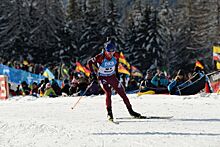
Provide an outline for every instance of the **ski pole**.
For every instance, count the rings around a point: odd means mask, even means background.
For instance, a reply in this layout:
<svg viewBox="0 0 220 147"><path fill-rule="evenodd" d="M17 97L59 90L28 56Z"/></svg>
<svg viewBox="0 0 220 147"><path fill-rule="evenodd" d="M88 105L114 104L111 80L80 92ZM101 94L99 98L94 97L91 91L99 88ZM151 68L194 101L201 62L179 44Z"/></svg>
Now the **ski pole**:
<svg viewBox="0 0 220 147"><path fill-rule="evenodd" d="M75 104L74 103L73 107L70 108L73 110L83 97L86 93L90 87L91 87L94 82L93 80L89 86L88 84L88 86L84 92L79 98Z"/></svg>

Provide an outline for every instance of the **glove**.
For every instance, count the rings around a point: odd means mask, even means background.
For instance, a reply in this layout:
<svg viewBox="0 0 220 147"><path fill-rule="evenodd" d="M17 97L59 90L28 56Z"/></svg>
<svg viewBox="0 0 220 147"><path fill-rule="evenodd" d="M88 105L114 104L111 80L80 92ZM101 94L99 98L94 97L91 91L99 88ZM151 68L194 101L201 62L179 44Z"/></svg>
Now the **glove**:
<svg viewBox="0 0 220 147"><path fill-rule="evenodd" d="M97 77L95 73L91 73L91 77L95 82L97 79Z"/></svg>

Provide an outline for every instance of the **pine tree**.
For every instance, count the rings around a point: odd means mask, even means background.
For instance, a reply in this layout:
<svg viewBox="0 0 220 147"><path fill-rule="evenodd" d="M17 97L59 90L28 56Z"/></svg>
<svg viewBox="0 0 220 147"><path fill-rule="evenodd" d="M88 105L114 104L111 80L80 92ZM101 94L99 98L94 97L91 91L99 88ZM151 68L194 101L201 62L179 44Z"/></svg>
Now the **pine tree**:
<svg viewBox="0 0 220 147"><path fill-rule="evenodd" d="M135 40L135 46L133 51L133 56L131 56L130 61L131 59L133 65L135 65L139 67L143 70L147 70L152 64L155 64L155 66L162 66L162 57L163 53L162 44L162 39L160 33L158 31L160 27L160 22L158 21L157 12L155 9L147 4L144 11L143 18L138 26L137 33L137 37Z"/></svg>
<svg viewBox="0 0 220 147"><path fill-rule="evenodd" d="M82 15L79 7L77 2L75 1L77 0L69 0L68 6L67 13L68 16L67 16L69 20L76 21L78 19L80 19L81 15Z"/></svg>
<svg viewBox="0 0 220 147"><path fill-rule="evenodd" d="M83 25L84 20L83 17L83 12L84 14L83 6L85 2L84 1L80 1L81 3L75 0L70 0L68 5L67 16L68 22L67 20L66 28L68 32L68 33L66 37L68 42L69 42L69 49L67 53L72 58L73 62L75 62L79 60L79 49L81 45L80 40L81 35L82 37Z"/></svg>
<svg viewBox="0 0 220 147"><path fill-rule="evenodd" d="M114 0L110 0L108 4L108 12L105 17L104 15L102 19L100 22L101 30L100 30L103 37L105 38L110 37L115 43L117 47L121 50L124 48L124 44L123 29L119 21L120 17L119 13L115 4L117 2Z"/></svg>
<svg viewBox="0 0 220 147"><path fill-rule="evenodd" d="M127 30L125 34L126 38L125 36L125 50L123 50L124 55L126 56L129 62L133 64L134 55L133 57L133 55L135 48L137 45L135 41L137 37L137 26L136 26L132 16L130 16L129 22Z"/></svg>
<svg viewBox="0 0 220 147"><path fill-rule="evenodd" d="M209 8L210 4L210 2L198 0L199 1L193 1L189 0L183 3L182 4L182 9L181 7L182 14L177 16L181 18L183 16L185 17L180 21L184 21L184 25L181 25L183 35L182 36L186 35L183 42L183 48L181 47L184 51L179 50L176 54L176 55L180 55L177 53L182 53L182 59L177 61L181 62L181 65L185 65L185 69L186 68L195 63L195 60L203 60L203 61L206 65L210 65L211 58L210 54L211 54L210 44L212 44L213 32L216 30L213 26L213 19L210 17L213 16L211 9ZM181 58L180 56L179 59Z"/></svg>
<svg viewBox="0 0 220 147"><path fill-rule="evenodd" d="M151 20L148 29L149 39L148 43L145 48L150 52L150 57L153 57L152 60L156 66L163 67L164 65L163 57L164 51L163 47L164 37L163 39L162 34L164 32L160 31L160 29L162 27L161 23L158 18L158 10L157 12L156 8L150 16Z"/></svg>
<svg viewBox="0 0 220 147"><path fill-rule="evenodd" d="M143 47L143 45L147 45L148 41L148 29L150 21L150 15L151 11L150 10L150 6L147 5L144 12L142 21L140 21L140 25L139 26L138 24L136 29L133 29L136 33L135 32L136 36L134 37L133 46L133 47L129 49L129 52L132 53L129 57L129 59L131 62L131 64L140 68L143 70L143 68L148 68L151 61L149 61L151 60L147 57L150 56L150 52L148 52L146 48ZM135 26L135 22L136 22L135 20L134 24Z"/></svg>
<svg viewBox="0 0 220 147"><path fill-rule="evenodd" d="M101 15L100 10L100 1L91 1L94 3L89 3L89 4L86 8L86 10L83 16L82 31L79 40L80 45L78 49L78 56L80 61L84 64L88 61L87 60L96 54L100 52L100 50L103 45L103 41L102 37L100 33L100 25L99 23L102 17L99 15Z"/></svg>
<svg viewBox="0 0 220 147"><path fill-rule="evenodd" d="M174 48L175 43L176 44L175 40L176 34L175 25L174 14L173 10L170 6L168 2L168 0L163 0L161 3L159 8L158 9L159 13L158 14L158 18L161 24L161 26L158 31L160 32L161 36L164 39L160 40L163 42L163 52L164 50L163 57L163 66L166 67L167 72L172 74L172 72L176 69L173 69L173 65L174 66L176 61L173 61L174 58L175 60L175 52L176 48Z"/></svg>
<svg viewBox="0 0 220 147"><path fill-rule="evenodd" d="M169 36L167 36L168 41L168 45L170 48L171 49L167 49L167 53L166 55L168 56L167 63L169 65L168 68L169 73L172 75L178 70L180 69L184 69L189 71L191 67L190 66L193 61L191 62L189 59L195 54L192 54L192 50L188 50L187 47L190 41L190 25L189 20L187 14L186 16L185 6L181 4L171 10L174 12L172 13L173 15L168 19L171 19L172 24L171 22L170 28L172 32L171 36ZM170 37L171 40L169 42L169 37Z"/></svg>
<svg viewBox="0 0 220 147"><path fill-rule="evenodd" d="M16 57L15 55L11 53L17 53L22 52L24 55L25 48L28 48L27 44L29 36L30 28L28 12L28 2L25 0L19 0L15 1L2 1L1 4L1 14L3 14L1 18L0 19L1 23L0 24L0 37L1 41L0 46L2 53L2 54L5 58L9 58Z"/></svg>
<svg viewBox="0 0 220 147"><path fill-rule="evenodd" d="M62 34L66 32L64 32L65 24L65 16L62 3L60 0L59 1L55 0L41 0L43 1L39 1L36 5L36 11L32 13L34 14L38 14L39 15L31 16L34 20L34 24L32 28L31 33L30 39L32 42L33 48L38 48L37 52L33 51L34 57L41 61L59 61L59 52L61 48L64 48ZM46 59L44 58L47 57Z"/></svg>

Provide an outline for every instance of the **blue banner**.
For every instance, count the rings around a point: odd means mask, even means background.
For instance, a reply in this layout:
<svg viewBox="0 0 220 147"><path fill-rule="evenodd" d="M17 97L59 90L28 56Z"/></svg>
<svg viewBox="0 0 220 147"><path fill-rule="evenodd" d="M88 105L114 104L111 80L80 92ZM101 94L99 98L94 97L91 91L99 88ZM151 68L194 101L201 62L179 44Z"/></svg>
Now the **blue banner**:
<svg viewBox="0 0 220 147"><path fill-rule="evenodd" d="M11 82L17 84L21 84L22 81L26 81L28 84L32 84L33 82L40 83L40 81L45 79L47 77L40 75L36 74L32 74L32 73L17 69L13 68L11 68L2 64L0 64L0 75L7 75L8 77L9 82ZM59 86L61 86L62 82L60 80L56 80Z"/></svg>

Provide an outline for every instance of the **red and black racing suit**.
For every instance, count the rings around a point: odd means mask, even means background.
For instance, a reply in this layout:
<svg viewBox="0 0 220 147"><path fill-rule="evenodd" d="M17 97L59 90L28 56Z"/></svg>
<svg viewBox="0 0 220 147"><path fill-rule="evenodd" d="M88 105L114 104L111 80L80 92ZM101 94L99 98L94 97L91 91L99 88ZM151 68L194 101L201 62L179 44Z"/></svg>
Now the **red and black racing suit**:
<svg viewBox="0 0 220 147"><path fill-rule="evenodd" d="M111 95L112 93L111 88L112 86L119 95L120 95L124 102L128 110L132 110L132 107L128 98L126 95L125 90L123 86L119 81L117 77L118 71L118 66L120 53L115 52L112 58L114 58L116 62L115 67L111 69L115 71L109 71L112 73L108 74L109 73L105 74L103 71L103 66L102 68L101 66L103 63L103 61L107 64L112 61L113 64L113 61L111 60L106 59L105 55L101 53L95 56L94 58L90 59L88 63L90 68L91 72L94 73L93 65L96 65L98 68L97 75L98 73L98 79L106 95L106 106L107 110L111 110L112 108ZM102 70L100 70L100 67L101 67ZM104 70L106 70L105 68Z"/></svg>

